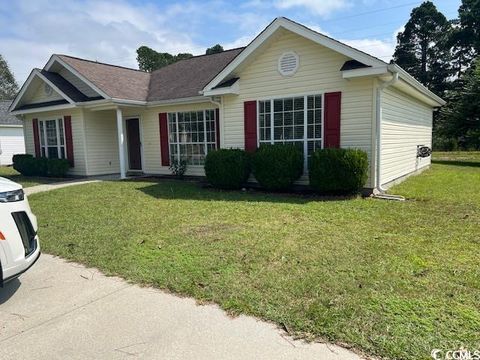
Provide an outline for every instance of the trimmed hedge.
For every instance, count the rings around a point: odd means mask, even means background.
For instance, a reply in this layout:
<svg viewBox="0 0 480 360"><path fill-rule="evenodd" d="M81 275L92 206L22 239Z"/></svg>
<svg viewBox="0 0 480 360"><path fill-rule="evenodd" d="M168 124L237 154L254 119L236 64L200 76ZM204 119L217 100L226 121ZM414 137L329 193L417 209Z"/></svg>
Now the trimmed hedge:
<svg viewBox="0 0 480 360"><path fill-rule="evenodd" d="M303 154L301 150L293 144L284 144L278 143L273 145L262 144L252 156L252 170L256 179L261 186L268 190L286 190L290 189L295 181L300 178L303 172Z"/></svg>
<svg viewBox="0 0 480 360"><path fill-rule="evenodd" d="M219 149L217 150L209 151L206 157L204 167L207 180L212 186L223 189L237 189L241 188L248 178L250 174L250 163L248 155L245 151L238 149Z"/></svg>
<svg viewBox="0 0 480 360"><path fill-rule="evenodd" d="M67 173L70 167L69 161L65 159L49 159L47 164L48 172L48 176L55 177L64 177Z"/></svg>
<svg viewBox="0 0 480 360"><path fill-rule="evenodd" d="M20 173L25 176L41 176L60 177L64 177L67 173L70 166L68 160L64 159L49 159L44 157L36 158L29 154L17 154L13 156L13 168Z"/></svg>
<svg viewBox="0 0 480 360"><path fill-rule="evenodd" d="M329 148L315 151L310 160L310 167L309 171L310 185L316 192L331 194L354 194L360 192L366 183L368 176L368 157L366 152L358 149L347 149Z"/></svg>

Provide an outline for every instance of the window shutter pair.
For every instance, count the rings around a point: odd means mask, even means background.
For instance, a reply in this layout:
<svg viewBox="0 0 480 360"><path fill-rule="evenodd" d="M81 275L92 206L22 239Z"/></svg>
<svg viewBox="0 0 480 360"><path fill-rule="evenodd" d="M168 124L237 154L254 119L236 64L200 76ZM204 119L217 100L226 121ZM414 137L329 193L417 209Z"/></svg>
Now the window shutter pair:
<svg viewBox="0 0 480 360"><path fill-rule="evenodd" d="M69 162L71 167L74 167L74 161L73 140L72 133L71 116L64 116L64 134L66 153L66 157ZM32 121L33 125L33 132L35 153L35 157L41 157L41 148L38 119L34 118Z"/></svg>
<svg viewBox="0 0 480 360"><path fill-rule="evenodd" d="M161 161L161 166L169 166L170 164L169 150L168 127L168 120L167 113L159 113L159 125L160 139ZM220 139L219 116L220 118L219 111L218 107L215 111L215 120L216 142L216 148L219 149L220 147Z"/></svg>
<svg viewBox="0 0 480 360"><path fill-rule="evenodd" d="M331 93L325 93L324 98L324 148L340 148L340 128L341 106L341 92L333 92ZM244 131L245 151L254 153L257 148L257 101L246 101L244 104Z"/></svg>

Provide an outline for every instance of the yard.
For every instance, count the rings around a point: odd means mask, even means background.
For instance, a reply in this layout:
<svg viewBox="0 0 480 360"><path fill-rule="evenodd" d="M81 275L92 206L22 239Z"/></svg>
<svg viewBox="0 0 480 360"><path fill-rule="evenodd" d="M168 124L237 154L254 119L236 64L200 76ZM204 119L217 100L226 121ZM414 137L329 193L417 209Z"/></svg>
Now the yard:
<svg viewBox="0 0 480 360"><path fill-rule="evenodd" d="M64 181L65 179L52 178L40 177L30 177L24 176L18 173L13 167L9 166L0 166L0 177L8 178L15 182L22 184L24 188L42 184L47 184L60 181Z"/></svg>
<svg viewBox="0 0 480 360"><path fill-rule="evenodd" d="M96 267L108 274L119 275L131 281L154 286L183 295L195 297L200 302L214 302L233 314L249 314L275 322L295 336L347 344L368 354L401 359L429 359L432 349L456 349L463 346L471 350L479 349L480 309L480 153L434 154L439 162L426 172L392 189L391 193L404 195L408 200L404 202L364 199L322 201L318 198L248 192L224 192L204 189L195 183L150 180L96 183L32 195L30 201L40 223L40 235L44 251Z"/></svg>

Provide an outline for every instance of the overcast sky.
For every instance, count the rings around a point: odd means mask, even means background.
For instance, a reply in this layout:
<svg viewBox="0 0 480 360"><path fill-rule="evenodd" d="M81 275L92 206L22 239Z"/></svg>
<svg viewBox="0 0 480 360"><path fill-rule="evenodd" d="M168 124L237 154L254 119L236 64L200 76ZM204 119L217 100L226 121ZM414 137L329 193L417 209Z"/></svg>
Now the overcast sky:
<svg viewBox="0 0 480 360"><path fill-rule="evenodd" d="M33 67L44 67L52 53L66 54L119 65L137 68L135 49L144 44L162 52L203 54L207 47L220 42L226 49L245 45L277 16L285 16L376 56L386 61L390 60L395 44L395 35L408 19L411 9L421 3L405 0L256 0L236 1L214 0L192 1L96 0L0 0L0 52L8 62L21 86ZM436 5L449 19L456 17L460 0L433 0Z"/></svg>

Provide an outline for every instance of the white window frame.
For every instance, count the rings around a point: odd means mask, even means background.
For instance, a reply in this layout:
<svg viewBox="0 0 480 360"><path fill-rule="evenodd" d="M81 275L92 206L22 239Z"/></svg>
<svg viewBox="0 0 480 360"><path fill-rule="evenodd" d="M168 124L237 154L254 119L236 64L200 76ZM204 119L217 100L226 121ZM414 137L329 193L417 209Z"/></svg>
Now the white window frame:
<svg viewBox="0 0 480 360"><path fill-rule="evenodd" d="M181 155L180 151L181 145L203 145L205 150L205 158L208 153L208 146L212 144L216 150L217 146L217 141L218 143L217 134L217 112L215 108L207 108L209 109L197 110L171 112L167 113L167 122L168 138L169 152L172 144L170 140L170 128L169 115L174 113L175 117L175 122L177 139L172 145L176 145L177 151L176 161L181 161ZM180 136L179 130L178 119L178 114L183 113L198 113L203 111L203 123L204 141L202 142L199 141L195 142L180 142L178 137ZM213 128L214 141L212 142L207 141L207 125L206 112L210 110L213 114ZM187 164L187 166L194 167L203 167L203 164L193 165ZM170 158L172 158L172 154L169 154Z"/></svg>
<svg viewBox="0 0 480 360"><path fill-rule="evenodd" d="M263 143L268 143L273 144L276 142L296 142L303 141L304 163L304 173L308 173L308 141L321 141L321 148L324 149L324 132L325 128L324 124L325 104L325 93L321 91L311 93L292 95L282 95L271 97L261 98L257 100L257 109L256 113L257 121L257 148ZM303 139L274 140L274 100L297 98L302 96L304 99L304 132ZM321 139L312 138L308 138L308 96L316 96L320 95L322 99L321 118ZM270 141L264 140L260 141L260 123L259 119L260 115L260 102L264 102L266 101L270 101Z"/></svg>
<svg viewBox="0 0 480 360"><path fill-rule="evenodd" d="M53 147L57 148L58 159L67 159L66 148L65 120L61 117L59 118L47 119L43 119L39 120L39 135L41 139L39 139L40 150L41 156L49 158L48 148ZM47 128L46 123L49 121L55 121L57 142L57 145L48 145L47 140L48 140L47 135ZM59 125L61 121L63 132L63 141L64 139L63 145L61 144L60 129ZM43 147L45 150L45 155L43 155ZM63 158L62 155L62 147L63 149ZM42 138L43 140L43 146L42 144ZM40 130L43 128L43 131Z"/></svg>

